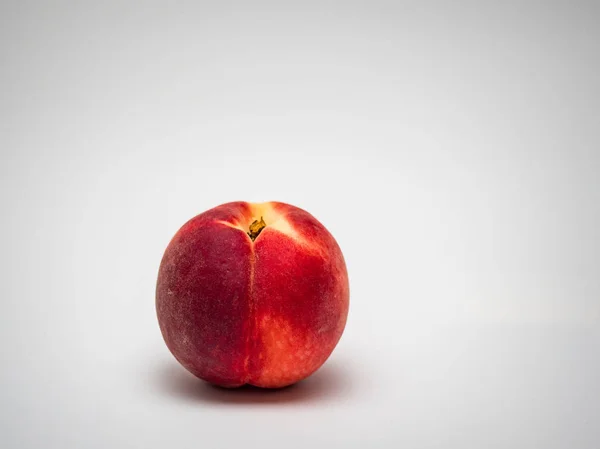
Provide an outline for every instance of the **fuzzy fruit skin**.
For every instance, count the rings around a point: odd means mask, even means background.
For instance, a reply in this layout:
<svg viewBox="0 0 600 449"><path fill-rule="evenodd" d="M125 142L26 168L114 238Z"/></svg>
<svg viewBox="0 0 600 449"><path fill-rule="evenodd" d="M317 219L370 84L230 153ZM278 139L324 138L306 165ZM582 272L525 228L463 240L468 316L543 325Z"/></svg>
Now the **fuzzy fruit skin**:
<svg viewBox="0 0 600 449"><path fill-rule="evenodd" d="M269 388L277 388L292 384L309 376L325 362L337 344L345 327L349 303L349 289L347 271L342 253L333 236L310 213L290 205L276 202L257 204L235 202L221 205L196 216L182 226L168 245L160 265L156 293L156 309L161 332L169 350L182 365L197 377L220 386L235 387L247 384ZM250 224L261 216L265 217L266 226L253 243L247 232Z"/></svg>

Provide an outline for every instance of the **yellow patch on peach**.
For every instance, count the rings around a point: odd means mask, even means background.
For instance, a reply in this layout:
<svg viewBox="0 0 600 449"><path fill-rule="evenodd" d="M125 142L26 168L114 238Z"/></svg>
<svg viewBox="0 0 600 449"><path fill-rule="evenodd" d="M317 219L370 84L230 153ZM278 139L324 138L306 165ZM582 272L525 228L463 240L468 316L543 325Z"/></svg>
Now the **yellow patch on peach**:
<svg viewBox="0 0 600 449"><path fill-rule="evenodd" d="M248 225L256 220L264 219L266 226L263 232L269 232L276 231L286 236L305 249L313 253L317 253L323 256L327 256L326 250L316 241L312 242L308 240L294 228L291 222L287 219L286 214L279 211L274 207L273 203L268 202L264 203L250 203L250 209L253 215L249 220Z"/></svg>
<svg viewBox="0 0 600 449"><path fill-rule="evenodd" d="M277 211L273 204L274 203L265 202L267 203L249 203L250 210L250 214L240 218L229 221L218 220L218 223L231 227L239 229L247 233L251 224L256 221L263 219L267 226L292 237L296 237L297 233L285 219L285 215Z"/></svg>
<svg viewBox="0 0 600 449"><path fill-rule="evenodd" d="M318 252L322 252L321 248L303 237L292 225L286 218L285 214L278 211L273 204L269 202L263 203L249 203L251 214L245 217L241 220L227 221L219 220L218 223L230 227L235 228L247 233L252 223L262 220L266 223L266 229L270 231L276 231L286 236L307 249Z"/></svg>

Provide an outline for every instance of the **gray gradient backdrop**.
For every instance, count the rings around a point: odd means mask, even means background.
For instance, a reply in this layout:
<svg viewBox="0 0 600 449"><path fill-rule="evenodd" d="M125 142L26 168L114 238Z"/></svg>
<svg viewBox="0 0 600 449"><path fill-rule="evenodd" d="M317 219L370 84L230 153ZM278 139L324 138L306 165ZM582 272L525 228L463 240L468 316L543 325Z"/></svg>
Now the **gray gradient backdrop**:
<svg viewBox="0 0 600 449"><path fill-rule="evenodd" d="M600 40L600 8L598 2L182 2L3 2L0 7L0 302L0 447L12 449L201 448L532 448L597 449L600 445ZM351 310L346 332L328 363L308 381L280 392L222 391L199 382L177 365L162 342L154 312L155 276L164 247L182 223L203 210L231 200L265 201L273 199L308 209L332 231L346 255L351 281Z"/></svg>

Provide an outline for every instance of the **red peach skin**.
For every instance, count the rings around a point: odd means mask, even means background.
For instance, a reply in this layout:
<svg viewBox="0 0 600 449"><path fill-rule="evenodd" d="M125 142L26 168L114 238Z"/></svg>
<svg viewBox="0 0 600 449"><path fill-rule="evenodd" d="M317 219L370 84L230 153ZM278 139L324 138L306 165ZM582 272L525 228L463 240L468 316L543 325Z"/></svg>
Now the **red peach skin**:
<svg viewBox="0 0 600 449"><path fill-rule="evenodd" d="M257 204L234 202L216 207L195 217L182 226L168 245L160 265L156 293L156 307L160 329L169 350L184 367L199 378L223 387L235 387L248 384L271 389L286 386L308 377L324 363L337 344L345 327L349 303L349 284L344 258L335 240L325 227L306 211L287 204L275 202Z"/></svg>

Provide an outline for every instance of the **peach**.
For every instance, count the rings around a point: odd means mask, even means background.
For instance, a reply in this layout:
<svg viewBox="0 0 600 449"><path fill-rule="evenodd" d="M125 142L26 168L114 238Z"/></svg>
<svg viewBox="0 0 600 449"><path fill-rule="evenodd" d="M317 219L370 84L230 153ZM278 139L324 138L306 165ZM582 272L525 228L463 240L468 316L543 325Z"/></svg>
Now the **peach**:
<svg viewBox="0 0 600 449"><path fill-rule="evenodd" d="M160 263L156 293L156 310L161 331L167 346L176 359L194 375L211 383L226 387L236 387L247 384L268 388L287 386L308 377L324 363L336 346L345 327L349 303L349 284L344 258L336 241L324 226L306 211L288 204L273 202L259 204L232 202L216 207L193 218L181 227L169 244Z"/></svg>

